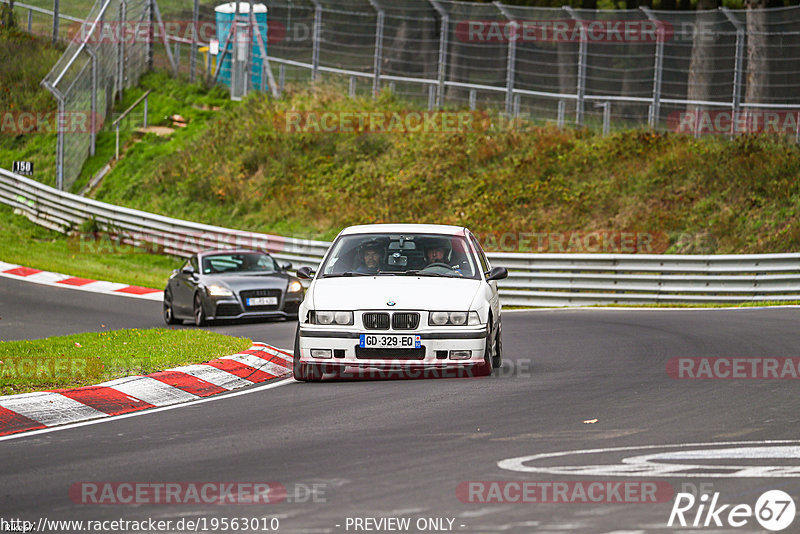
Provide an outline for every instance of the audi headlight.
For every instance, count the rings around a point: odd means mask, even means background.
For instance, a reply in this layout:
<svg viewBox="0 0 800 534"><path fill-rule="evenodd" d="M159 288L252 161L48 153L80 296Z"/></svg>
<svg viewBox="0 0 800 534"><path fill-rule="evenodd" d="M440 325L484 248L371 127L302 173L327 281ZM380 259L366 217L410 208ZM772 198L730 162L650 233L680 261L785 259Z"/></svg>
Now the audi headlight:
<svg viewBox="0 0 800 534"><path fill-rule="evenodd" d="M432 326L462 326L466 325L471 326L477 326L481 324L480 319L476 311L464 312L454 312L436 311L430 313L428 324Z"/></svg>
<svg viewBox="0 0 800 534"><path fill-rule="evenodd" d="M210 296L217 296L219 297L232 296L233 292L229 288L219 285L211 285L207 287L207 291Z"/></svg>
<svg viewBox="0 0 800 534"><path fill-rule="evenodd" d="M332 324L343 325L353 325L353 311L315 311L309 313L309 322L312 324L328 325Z"/></svg>
<svg viewBox="0 0 800 534"><path fill-rule="evenodd" d="M298 281L297 280L290 282L290 283L288 287L288 292L291 293L296 293L301 291L302 289L302 284Z"/></svg>

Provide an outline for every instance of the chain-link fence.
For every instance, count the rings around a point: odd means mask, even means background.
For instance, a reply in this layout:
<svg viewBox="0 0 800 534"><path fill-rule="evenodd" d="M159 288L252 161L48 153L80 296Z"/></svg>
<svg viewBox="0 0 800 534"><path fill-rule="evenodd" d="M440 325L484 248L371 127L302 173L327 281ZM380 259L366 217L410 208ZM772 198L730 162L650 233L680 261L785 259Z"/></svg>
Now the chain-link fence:
<svg viewBox="0 0 800 534"><path fill-rule="evenodd" d="M443 0L269 0L227 4L228 20L224 29L220 24L220 2L205 0L97 0L77 42L73 34L67 52L45 81L64 111L90 109L104 118L115 95L138 80L151 61L194 79L200 76L232 84L238 78L245 84L231 93L237 97L253 89L269 89L278 96L287 84L340 78L353 96L388 90L427 108L458 107L494 109L540 121L593 126L604 129L643 126L698 135L710 133L771 132L800 136L800 7L752 10L671 11L540 8ZM69 186L92 148L92 135L59 136L59 186ZM112 20L118 24L142 19L151 23L148 39L119 40L104 38ZM237 64L251 75L237 78L233 73ZM266 3L266 32L263 23L264 10L249 8ZM55 0L28 0L32 2L59 2Z"/></svg>

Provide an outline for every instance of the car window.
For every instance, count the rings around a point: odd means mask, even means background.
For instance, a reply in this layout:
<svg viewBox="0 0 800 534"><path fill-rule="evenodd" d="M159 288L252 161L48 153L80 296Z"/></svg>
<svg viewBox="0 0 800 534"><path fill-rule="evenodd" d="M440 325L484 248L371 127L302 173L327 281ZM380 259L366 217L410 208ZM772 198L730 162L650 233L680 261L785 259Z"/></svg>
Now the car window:
<svg viewBox="0 0 800 534"><path fill-rule="evenodd" d="M203 267L203 274L234 273L269 273L279 271L278 266L272 257L266 254L260 253L228 253L226 254L217 254L204 256L202 261Z"/></svg>
<svg viewBox="0 0 800 534"><path fill-rule="evenodd" d="M478 256L483 272L487 272L491 270L491 265L488 260L480 244L476 238L470 232L469 238Z"/></svg>
<svg viewBox="0 0 800 534"><path fill-rule="evenodd" d="M413 275L470 278L478 278L480 270L464 236L439 234L403 234L373 233L341 236L334 242L328 255L320 269L321 277L335 276L378 275Z"/></svg>
<svg viewBox="0 0 800 534"><path fill-rule="evenodd" d="M199 271L198 264L198 260L197 256L192 256L188 261L188 265L192 268L193 272L198 273Z"/></svg>

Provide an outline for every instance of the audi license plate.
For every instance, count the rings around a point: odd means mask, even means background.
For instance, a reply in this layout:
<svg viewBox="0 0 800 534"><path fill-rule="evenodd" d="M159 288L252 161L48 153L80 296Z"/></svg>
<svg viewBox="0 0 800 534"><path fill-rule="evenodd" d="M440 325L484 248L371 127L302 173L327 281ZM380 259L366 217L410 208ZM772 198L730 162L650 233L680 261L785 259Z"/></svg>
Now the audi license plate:
<svg viewBox="0 0 800 534"><path fill-rule="evenodd" d="M278 304L278 297L255 297L253 298L248 298L246 302L247 306L273 306Z"/></svg>
<svg viewBox="0 0 800 534"><path fill-rule="evenodd" d="M421 348L421 335L384 335L360 334L360 348Z"/></svg>

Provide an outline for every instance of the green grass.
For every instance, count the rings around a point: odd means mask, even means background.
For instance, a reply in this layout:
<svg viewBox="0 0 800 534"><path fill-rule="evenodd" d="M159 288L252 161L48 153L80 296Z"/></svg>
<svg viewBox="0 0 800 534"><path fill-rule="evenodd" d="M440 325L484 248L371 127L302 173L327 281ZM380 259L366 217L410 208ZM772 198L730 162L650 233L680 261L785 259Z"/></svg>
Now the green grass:
<svg viewBox="0 0 800 534"><path fill-rule="evenodd" d="M69 335L33 340L0 342L0 395L6 395L61 388L81 387L135 374L146 374L179 366L206 361L239 352L251 347L251 340L199 330L173 330L158 328L142 330L131 329Z"/></svg>
<svg viewBox="0 0 800 534"><path fill-rule="evenodd" d="M9 117L17 117L19 112L43 113L56 111L57 106L54 97L39 84L61 55L64 49L62 45L53 46L48 40L30 35L20 30L0 30L0 111L3 115L3 120L0 124L0 167L11 169L14 160L33 161L36 176L52 176L55 172L55 155L56 133L19 133L17 121L8 122Z"/></svg>
<svg viewBox="0 0 800 534"><path fill-rule="evenodd" d="M782 137L745 135L736 138L712 137L697 140L690 136L639 130L620 131L604 137L597 132L518 123L516 128L498 128L495 116L485 121L486 130L461 133L376 134L372 133L286 133L275 127L288 110L362 111L407 110L410 105L390 95L352 100L342 97L339 87L295 91L280 102L257 94L220 112L193 135L134 145L97 191L97 199L173 216L229 227L303 237L330 238L346 225L375 222L462 223L480 235L531 232L591 232L596 230L649 232L667 236L670 253L737 253L800 251L800 148Z"/></svg>
<svg viewBox="0 0 800 534"><path fill-rule="evenodd" d="M125 247L122 252L111 253L108 248L98 247L80 247L79 242L68 240L65 235L36 225L23 216L14 214L12 208L0 203L0 260L39 269L53 271L80 277L124 283L160 289L164 287L171 271L180 265L180 260L169 256L150 254Z"/></svg>

